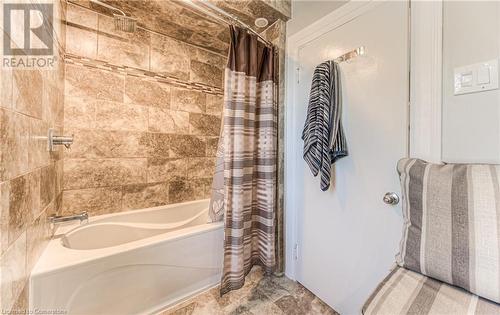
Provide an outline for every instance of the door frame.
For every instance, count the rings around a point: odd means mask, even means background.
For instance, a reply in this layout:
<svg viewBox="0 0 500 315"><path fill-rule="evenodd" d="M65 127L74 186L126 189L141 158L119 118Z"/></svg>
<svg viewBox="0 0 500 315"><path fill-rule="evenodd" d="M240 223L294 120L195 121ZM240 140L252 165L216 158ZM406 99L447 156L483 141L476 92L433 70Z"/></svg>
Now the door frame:
<svg viewBox="0 0 500 315"><path fill-rule="evenodd" d="M408 132L407 151L409 156L422 158L434 162L441 162L441 87L442 51L442 0L430 2L409 1L409 64L408 126ZM295 181L298 162L292 155L302 149L292 140L294 130L303 126L297 126L295 119L295 108L299 105L295 101L296 86L298 82L300 73L300 67L298 63L299 51L302 46L326 33L331 31L351 21L388 0L371 0L362 2L356 1L351 1L337 9L295 34L287 38L286 60L285 127L284 143L285 149L284 195L285 249L285 274L290 278L296 280L296 266L298 258L297 236L298 230L298 210L295 206L294 199L298 192Z"/></svg>

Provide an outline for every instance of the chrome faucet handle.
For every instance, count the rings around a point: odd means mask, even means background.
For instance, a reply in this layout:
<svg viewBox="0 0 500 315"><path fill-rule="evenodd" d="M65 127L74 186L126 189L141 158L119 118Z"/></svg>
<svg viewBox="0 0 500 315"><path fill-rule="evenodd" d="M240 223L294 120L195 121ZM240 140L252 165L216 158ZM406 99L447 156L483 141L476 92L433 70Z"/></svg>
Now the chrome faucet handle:
<svg viewBox="0 0 500 315"><path fill-rule="evenodd" d="M55 146L62 145L68 149L70 149L70 148L73 143L74 139L74 135L68 136L64 136L56 135L54 134L55 130L51 127L48 132L47 141L48 139L48 151L53 151L55 150Z"/></svg>

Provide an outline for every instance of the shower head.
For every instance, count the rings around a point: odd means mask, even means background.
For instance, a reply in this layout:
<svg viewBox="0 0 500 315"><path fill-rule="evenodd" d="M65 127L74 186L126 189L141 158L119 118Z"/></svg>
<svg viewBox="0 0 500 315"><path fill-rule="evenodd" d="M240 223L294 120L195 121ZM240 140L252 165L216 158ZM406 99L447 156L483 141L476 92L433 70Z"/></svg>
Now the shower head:
<svg viewBox="0 0 500 315"><path fill-rule="evenodd" d="M129 32L135 32L136 27L137 19L132 17L126 16L124 15L114 14L114 19L115 29L120 31Z"/></svg>
<svg viewBox="0 0 500 315"><path fill-rule="evenodd" d="M137 19L132 17L127 16L123 11L106 3L102 2L98 0L89 0L92 2L99 5L109 9L121 13L119 14L113 14L114 20L115 30L127 32L135 32L137 21Z"/></svg>

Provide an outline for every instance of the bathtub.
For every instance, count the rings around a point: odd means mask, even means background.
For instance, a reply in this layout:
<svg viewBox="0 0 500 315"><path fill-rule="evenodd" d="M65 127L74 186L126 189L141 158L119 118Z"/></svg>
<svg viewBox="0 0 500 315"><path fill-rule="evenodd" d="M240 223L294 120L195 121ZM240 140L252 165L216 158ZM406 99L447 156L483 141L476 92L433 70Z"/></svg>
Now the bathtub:
<svg viewBox="0 0 500 315"><path fill-rule="evenodd" d="M77 223L60 227L35 266L30 277L30 294L29 299L30 309L61 311L70 314L152 314L194 295L219 283L221 274L223 247L223 223L207 223L208 213L208 200L197 201L92 217L87 224L81 225Z"/></svg>

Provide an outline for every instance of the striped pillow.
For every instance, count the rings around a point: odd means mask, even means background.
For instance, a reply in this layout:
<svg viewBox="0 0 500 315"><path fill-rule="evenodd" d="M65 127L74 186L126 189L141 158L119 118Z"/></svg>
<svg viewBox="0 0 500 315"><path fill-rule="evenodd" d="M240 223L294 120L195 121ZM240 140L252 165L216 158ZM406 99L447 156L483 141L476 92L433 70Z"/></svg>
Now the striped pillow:
<svg viewBox="0 0 500 315"><path fill-rule="evenodd" d="M500 165L454 164L437 165L416 159L401 159L398 164L403 196L403 210L404 222L403 237L396 263L403 267L463 288L480 296L500 303Z"/></svg>

